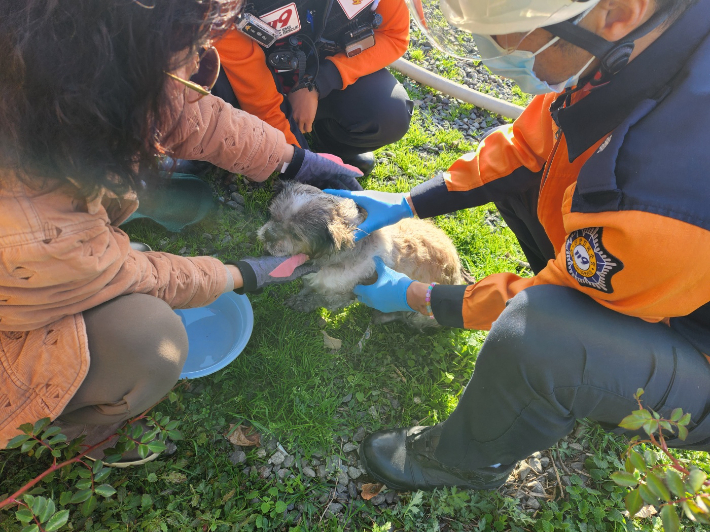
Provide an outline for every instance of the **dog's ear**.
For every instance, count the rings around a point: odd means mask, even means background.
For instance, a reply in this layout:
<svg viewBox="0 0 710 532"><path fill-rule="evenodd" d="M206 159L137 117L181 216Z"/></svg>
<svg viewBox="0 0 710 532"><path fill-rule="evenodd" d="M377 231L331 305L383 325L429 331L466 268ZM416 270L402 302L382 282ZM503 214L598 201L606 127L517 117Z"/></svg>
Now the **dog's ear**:
<svg viewBox="0 0 710 532"><path fill-rule="evenodd" d="M329 225L321 223L315 223L310 226L309 233L307 240L310 244L310 251L308 254L312 259L328 255L332 252L334 248L339 249L334 239Z"/></svg>
<svg viewBox="0 0 710 532"><path fill-rule="evenodd" d="M354 243L355 227L365 218L363 215L362 220L358 221L359 216L353 206L348 203L355 203L351 202L340 201L335 208L328 226L335 250L340 250L344 248L350 248L354 247Z"/></svg>

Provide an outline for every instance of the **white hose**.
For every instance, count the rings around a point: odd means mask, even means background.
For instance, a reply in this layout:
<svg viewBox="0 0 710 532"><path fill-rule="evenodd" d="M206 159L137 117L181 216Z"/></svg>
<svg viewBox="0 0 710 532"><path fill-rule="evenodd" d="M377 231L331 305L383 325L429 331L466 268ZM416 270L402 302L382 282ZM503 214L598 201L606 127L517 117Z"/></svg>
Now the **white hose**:
<svg viewBox="0 0 710 532"><path fill-rule="evenodd" d="M410 78L454 98L509 118L517 118L522 112L524 108L463 86L418 66L404 59L400 58L389 66L393 68Z"/></svg>

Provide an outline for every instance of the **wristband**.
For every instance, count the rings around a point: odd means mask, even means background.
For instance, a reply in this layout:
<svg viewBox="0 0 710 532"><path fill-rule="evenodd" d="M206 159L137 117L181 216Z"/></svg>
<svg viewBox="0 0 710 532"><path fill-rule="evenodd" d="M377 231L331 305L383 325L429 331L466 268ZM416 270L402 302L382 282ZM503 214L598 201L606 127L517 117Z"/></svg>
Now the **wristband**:
<svg viewBox="0 0 710 532"><path fill-rule="evenodd" d="M433 287L439 283L433 282L429 285L429 286L426 292L425 297L427 315L430 319L434 319L434 317L431 305L431 295Z"/></svg>
<svg viewBox="0 0 710 532"><path fill-rule="evenodd" d="M239 269L242 275L243 282L243 286L239 288L235 288L233 291L239 295L243 295L246 293L253 293L257 291L257 279L254 270L248 263L241 261L234 262L228 261L225 264L233 265Z"/></svg>
<svg viewBox="0 0 710 532"><path fill-rule="evenodd" d="M292 180L300 170L304 160L306 154L305 150L299 147L294 146L294 154L292 159L285 170L280 177L285 180Z"/></svg>

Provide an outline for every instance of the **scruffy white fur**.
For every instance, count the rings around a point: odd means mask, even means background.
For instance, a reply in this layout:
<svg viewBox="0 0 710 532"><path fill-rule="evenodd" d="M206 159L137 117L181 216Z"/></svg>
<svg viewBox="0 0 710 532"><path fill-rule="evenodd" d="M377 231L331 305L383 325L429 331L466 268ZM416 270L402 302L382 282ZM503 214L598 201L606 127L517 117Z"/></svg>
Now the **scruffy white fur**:
<svg viewBox="0 0 710 532"><path fill-rule="evenodd" d="M351 200L329 195L312 186L288 182L270 205L271 220L259 230L258 235L272 255L285 256L306 253L320 268L318 272L304 277L304 290L286 302L293 308L308 312L322 306L332 310L345 306L354 299L353 288L358 284L369 284L376 279L374 256L380 256L387 266L406 275L415 280L427 283L460 284L464 283L458 255L453 244L446 234L430 222L416 219L405 219L394 225L378 230L357 242L353 241L358 226L366 217L366 212ZM415 325L425 325L419 318L414 318Z"/></svg>

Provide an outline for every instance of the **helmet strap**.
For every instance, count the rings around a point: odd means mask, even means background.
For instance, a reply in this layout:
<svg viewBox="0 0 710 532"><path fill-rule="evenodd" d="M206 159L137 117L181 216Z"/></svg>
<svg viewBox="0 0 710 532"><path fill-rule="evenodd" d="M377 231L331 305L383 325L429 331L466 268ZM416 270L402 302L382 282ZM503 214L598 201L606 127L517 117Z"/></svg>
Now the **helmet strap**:
<svg viewBox="0 0 710 532"><path fill-rule="evenodd" d="M618 41L612 42L606 40L592 32L568 21L564 21L543 28L556 36L586 51L601 60L600 70L602 75L600 80L595 81L595 85L605 83L613 76L619 72L627 65L635 47L634 42L646 35L659 26L667 19L669 14L667 10L662 10L655 13L643 24Z"/></svg>

